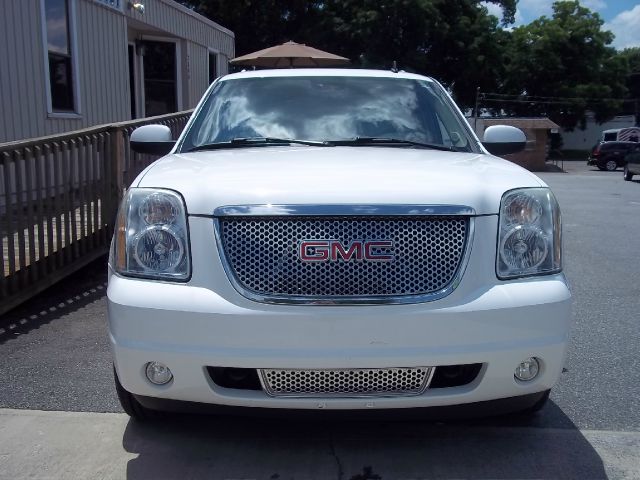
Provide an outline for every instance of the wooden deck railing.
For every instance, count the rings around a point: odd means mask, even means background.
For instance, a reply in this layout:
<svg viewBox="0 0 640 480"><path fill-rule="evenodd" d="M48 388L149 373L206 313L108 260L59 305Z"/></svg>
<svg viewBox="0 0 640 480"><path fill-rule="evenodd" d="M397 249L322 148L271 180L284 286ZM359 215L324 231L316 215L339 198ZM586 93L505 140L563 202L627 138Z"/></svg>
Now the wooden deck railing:
<svg viewBox="0 0 640 480"><path fill-rule="evenodd" d="M3 254L0 266L0 315L107 252L113 231L118 205L123 191L145 167L158 157L133 153L129 145L129 138L132 131L139 126L152 123L169 125L176 139L192 112L188 111L163 116L103 126L25 141L0 144L0 240Z"/></svg>

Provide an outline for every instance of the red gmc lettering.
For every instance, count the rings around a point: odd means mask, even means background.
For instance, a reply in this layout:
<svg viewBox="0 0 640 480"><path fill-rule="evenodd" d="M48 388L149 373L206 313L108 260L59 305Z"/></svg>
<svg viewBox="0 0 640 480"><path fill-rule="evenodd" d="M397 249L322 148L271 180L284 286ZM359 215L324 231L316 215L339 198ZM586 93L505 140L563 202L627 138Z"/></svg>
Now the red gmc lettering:
<svg viewBox="0 0 640 480"><path fill-rule="evenodd" d="M353 260L378 261L390 261L394 260L393 250L394 242L385 240L377 241L357 240L352 242L346 246L338 240L304 240L299 243L299 256L302 261L309 262L335 261L342 260L346 262Z"/></svg>
<svg viewBox="0 0 640 480"><path fill-rule="evenodd" d="M329 241L302 241L300 244L299 255L302 261L324 261L328 260L329 256Z"/></svg>
<svg viewBox="0 0 640 480"><path fill-rule="evenodd" d="M394 255L385 253L378 253L374 252L374 249L378 249L391 250L393 247L393 241L369 241L365 243L365 260L384 261L390 261L394 259Z"/></svg>
<svg viewBox="0 0 640 480"><path fill-rule="evenodd" d="M342 258L343 260L348 261L355 256L355 260L362 260L363 256L362 242L356 241L352 242L346 251L341 242L335 241L331 241L331 255L330 259L337 262L338 258Z"/></svg>

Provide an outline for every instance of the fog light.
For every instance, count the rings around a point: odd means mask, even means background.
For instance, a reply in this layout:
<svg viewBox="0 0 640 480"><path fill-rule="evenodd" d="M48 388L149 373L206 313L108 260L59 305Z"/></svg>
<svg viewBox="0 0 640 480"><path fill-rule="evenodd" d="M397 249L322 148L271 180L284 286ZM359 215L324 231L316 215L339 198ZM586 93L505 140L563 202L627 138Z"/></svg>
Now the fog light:
<svg viewBox="0 0 640 480"><path fill-rule="evenodd" d="M157 385L164 385L171 381L173 377L173 375L169 368L165 365L159 362L149 362L146 367L146 375L149 381Z"/></svg>
<svg viewBox="0 0 640 480"><path fill-rule="evenodd" d="M522 361L517 367L514 374L517 379L523 381L528 381L532 380L536 377L539 372L539 363L537 359L533 357L531 357Z"/></svg>

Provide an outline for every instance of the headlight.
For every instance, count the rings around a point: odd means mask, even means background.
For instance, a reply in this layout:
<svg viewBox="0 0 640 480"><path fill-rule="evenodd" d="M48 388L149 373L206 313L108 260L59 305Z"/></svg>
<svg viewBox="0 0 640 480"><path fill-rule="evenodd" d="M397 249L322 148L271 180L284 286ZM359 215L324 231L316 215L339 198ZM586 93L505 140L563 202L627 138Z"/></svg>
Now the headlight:
<svg viewBox="0 0 640 480"><path fill-rule="evenodd" d="M139 188L132 188L128 192L120 208L118 215L114 240L112 264L117 272L121 275L170 280L187 280L190 275L190 267L189 242L186 221L186 211L183 200L179 194L170 190Z"/></svg>
<svg viewBox="0 0 640 480"><path fill-rule="evenodd" d="M561 272L561 228L560 211L555 197L548 188L524 188L510 191L504 194L501 203L500 212L498 250L496 262L497 276L502 279Z"/></svg>

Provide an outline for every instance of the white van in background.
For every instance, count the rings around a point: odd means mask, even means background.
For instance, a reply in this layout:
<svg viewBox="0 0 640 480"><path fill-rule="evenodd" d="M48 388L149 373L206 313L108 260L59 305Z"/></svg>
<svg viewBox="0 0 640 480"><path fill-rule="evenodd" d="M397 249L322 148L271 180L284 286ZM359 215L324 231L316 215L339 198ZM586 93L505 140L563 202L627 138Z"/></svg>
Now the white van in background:
<svg viewBox="0 0 640 480"><path fill-rule="evenodd" d="M626 128L603 130L600 141L632 141L636 142L640 141L640 127L630 127Z"/></svg>

